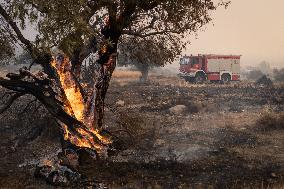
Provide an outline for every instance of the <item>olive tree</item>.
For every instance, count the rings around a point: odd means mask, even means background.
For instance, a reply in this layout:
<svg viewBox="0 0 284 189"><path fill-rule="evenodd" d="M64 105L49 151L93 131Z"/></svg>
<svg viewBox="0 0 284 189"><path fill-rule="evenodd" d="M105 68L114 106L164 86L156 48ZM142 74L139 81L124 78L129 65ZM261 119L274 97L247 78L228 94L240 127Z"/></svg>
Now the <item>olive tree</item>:
<svg viewBox="0 0 284 189"><path fill-rule="evenodd" d="M3 108L7 108L16 99L27 94L35 96L56 119L68 130L66 139L74 143L79 140L87 147L96 149L109 144L99 135L103 124L104 101L112 74L116 66L118 46L127 40L133 41L134 46L152 44L151 48L158 52L163 57L163 61L156 61L163 64L175 58L186 44L186 38L197 31L203 26L211 21L211 12L222 6L227 6L229 2L209 0L59 0L0 0L0 7L0 39L1 47L8 51L3 53L10 56L13 52L13 46L20 45L32 56L32 64L38 64L42 66L42 72L37 74L32 73L26 68L20 69L19 73L9 73L6 78L0 78L0 85L8 89L16 92ZM30 24L35 25L38 32L35 41L30 41L24 36L22 31ZM92 60L88 69L91 76L89 80L81 80L83 63L91 55ZM72 99L69 94L70 84L74 88L73 93L80 96ZM73 104L75 100L80 101L78 106ZM148 56L155 56L155 54L148 54ZM131 51L127 54L132 57ZM76 112L79 107L81 112Z"/></svg>
<svg viewBox="0 0 284 189"><path fill-rule="evenodd" d="M173 62L178 55L180 55L182 48L178 43L179 39L172 36L168 39L165 35L163 40L155 40L151 37L142 38L138 38L129 36L124 36L126 37L122 37L121 42L118 47L119 47L119 55L117 61L119 66L133 66L142 73L141 74L140 81L143 82L147 81L148 77L149 70L154 67L161 67L165 65L165 64L169 64Z"/></svg>

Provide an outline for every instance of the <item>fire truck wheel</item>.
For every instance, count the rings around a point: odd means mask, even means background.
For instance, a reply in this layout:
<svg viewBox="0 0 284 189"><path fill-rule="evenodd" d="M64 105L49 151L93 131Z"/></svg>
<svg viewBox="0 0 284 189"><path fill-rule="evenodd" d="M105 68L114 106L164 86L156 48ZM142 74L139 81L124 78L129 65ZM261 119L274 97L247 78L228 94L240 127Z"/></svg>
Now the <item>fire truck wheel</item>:
<svg viewBox="0 0 284 189"><path fill-rule="evenodd" d="M223 74L221 78L221 82L224 84L226 84L230 82L231 80L231 78L229 74Z"/></svg>
<svg viewBox="0 0 284 189"><path fill-rule="evenodd" d="M204 74L198 73L197 73L195 77L195 83L199 83L199 84L204 82L205 81L205 77Z"/></svg>

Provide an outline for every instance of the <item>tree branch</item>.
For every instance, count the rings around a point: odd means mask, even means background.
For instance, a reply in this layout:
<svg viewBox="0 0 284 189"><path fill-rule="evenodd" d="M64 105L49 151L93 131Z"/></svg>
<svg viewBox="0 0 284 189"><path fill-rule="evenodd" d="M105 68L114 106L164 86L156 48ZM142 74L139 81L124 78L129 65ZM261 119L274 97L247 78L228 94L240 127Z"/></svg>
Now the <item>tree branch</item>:
<svg viewBox="0 0 284 189"><path fill-rule="evenodd" d="M56 95L52 88L48 85L42 85L41 83L35 82L31 82L19 80L8 80L0 77L0 85L8 89L19 92L13 99L9 101L7 108L3 108L5 109L4 111L9 108L14 101L18 94L30 94L34 96L42 103L52 116L53 116L68 127L69 131L70 132L71 132L73 136L76 136L82 139L84 138L84 139L88 140L90 139L84 137L83 135L78 132L78 129L81 129L88 133L92 136L94 141L99 145L103 146L104 144L97 137L94 133L90 132L88 128L81 122L67 113L63 108L63 103L56 99Z"/></svg>
<svg viewBox="0 0 284 189"><path fill-rule="evenodd" d="M147 11L152 9L159 5L159 2L160 4L161 0L156 0L146 1L142 1L138 0L139 3L138 4L139 7L145 11Z"/></svg>
<svg viewBox="0 0 284 189"><path fill-rule="evenodd" d="M2 6L1 4L0 7L0 16L1 14L6 21L11 27L14 31L16 34L19 40L24 44L31 54L33 54L35 49L34 48L34 47L31 42L24 37L19 28L17 25L5 10Z"/></svg>
<svg viewBox="0 0 284 189"><path fill-rule="evenodd" d="M153 17L149 25L144 27L145 28L140 29L139 33L140 32L141 33L146 30L149 29L153 28L154 25L157 20L158 20L157 17Z"/></svg>
<svg viewBox="0 0 284 189"><path fill-rule="evenodd" d="M126 27L130 25L131 21L131 16L134 14L137 7L137 1L125 1L124 4L125 2L125 7L124 9L121 13L121 15L119 15L119 21L123 23L120 23L121 27L121 30Z"/></svg>

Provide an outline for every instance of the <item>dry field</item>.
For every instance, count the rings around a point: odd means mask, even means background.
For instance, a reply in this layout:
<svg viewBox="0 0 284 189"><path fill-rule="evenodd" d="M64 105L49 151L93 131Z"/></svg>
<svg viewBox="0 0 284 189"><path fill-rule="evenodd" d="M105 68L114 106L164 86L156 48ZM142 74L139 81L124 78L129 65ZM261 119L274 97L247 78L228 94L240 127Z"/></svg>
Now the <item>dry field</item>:
<svg viewBox="0 0 284 189"><path fill-rule="evenodd" d="M87 180L77 183L71 188L87 188L88 183L103 188L199 188L284 188L284 86L280 84L269 87L255 86L251 83L240 82L228 85L210 84L196 85L187 83L176 77L166 77L162 75L151 74L149 83L137 83L140 74L135 72L116 71L106 99L105 127L117 136L117 151L110 156L108 160L96 162L86 158L82 159L80 170ZM60 131L52 119L42 107L38 108L35 116L33 107L23 112L21 111L32 97L27 96L22 98L7 112L0 116L0 149L0 188L55 188L33 177L34 166L40 158L53 153L60 148ZM4 89L0 90L1 95Z"/></svg>
<svg viewBox="0 0 284 189"><path fill-rule="evenodd" d="M141 75L141 73L137 71L130 71L124 70L126 71L114 71L113 75L111 76L115 79L133 79L131 80L135 79L138 79Z"/></svg>

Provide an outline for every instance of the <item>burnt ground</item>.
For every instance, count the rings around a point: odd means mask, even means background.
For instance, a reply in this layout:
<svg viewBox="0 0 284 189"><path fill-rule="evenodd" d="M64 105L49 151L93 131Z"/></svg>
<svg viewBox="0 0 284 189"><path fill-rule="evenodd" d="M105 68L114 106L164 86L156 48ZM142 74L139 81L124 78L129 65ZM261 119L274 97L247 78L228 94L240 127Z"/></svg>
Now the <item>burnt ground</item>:
<svg viewBox="0 0 284 189"><path fill-rule="evenodd" d="M198 85L188 84L177 78L170 78L159 76L152 76L150 82L142 84L133 79L116 78L112 81L106 101L107 105L106 110L105 127L113 133L119 140L118 150L107 159L95 162L86 158L81 161L80 171L86 178L85 182L77 183L70 188L85 188L89 185L95 185L101 188L105 187L112 188L283 188L284 174L284 86L279 84L272 86L256 86L250 83L233 83L229 85L211 84ZM39 159L56 152L60 147L60 132L52 118L45 111L42 107L37 108L31 107L22 112L22 110L31 98L27 96L20 99L9 111L0 116L0 150L0 188L54 188L42 180L34 178L33 173L35 165ZM183 111L177 113L169 110L177 105L185 105Z"/></svg>

